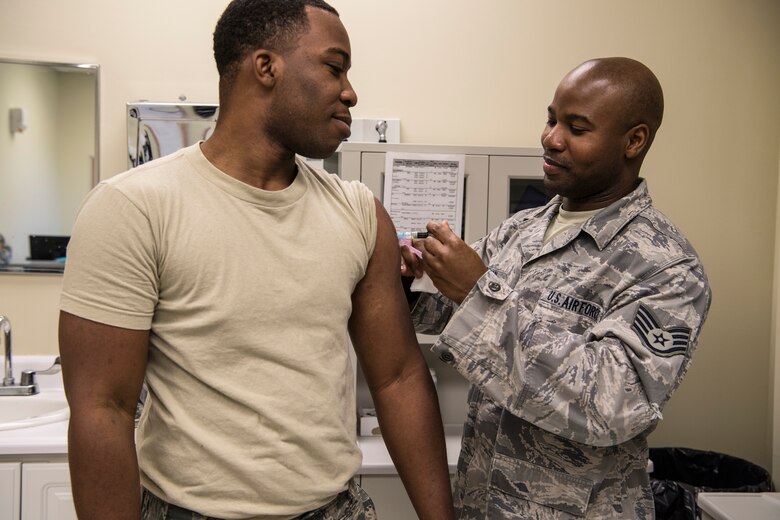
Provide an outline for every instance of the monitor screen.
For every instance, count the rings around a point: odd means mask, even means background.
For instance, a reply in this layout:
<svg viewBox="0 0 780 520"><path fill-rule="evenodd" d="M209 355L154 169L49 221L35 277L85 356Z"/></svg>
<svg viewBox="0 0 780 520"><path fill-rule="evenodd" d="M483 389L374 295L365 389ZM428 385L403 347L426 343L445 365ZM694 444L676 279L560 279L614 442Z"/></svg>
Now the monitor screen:
<svg viewBox="0 0 780 520"><path fill-rule="evenodd" d="M66 248L71 236L29 235L30 249L30 256L29 260L55 260L66 256Z"/></svg>

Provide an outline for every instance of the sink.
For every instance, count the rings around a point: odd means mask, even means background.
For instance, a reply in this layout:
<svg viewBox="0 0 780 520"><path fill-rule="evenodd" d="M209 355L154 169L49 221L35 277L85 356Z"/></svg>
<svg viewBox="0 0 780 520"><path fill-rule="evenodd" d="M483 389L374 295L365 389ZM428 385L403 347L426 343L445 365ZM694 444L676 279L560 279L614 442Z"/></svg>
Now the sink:
<svg viewBox="0 0 780 520"><path fill-rule="evenodd" d="M69 410L64 392L60 391L42 391L38 394L30 396L0 396L0 431L28 428L66 420L69 418Z"/></svg>

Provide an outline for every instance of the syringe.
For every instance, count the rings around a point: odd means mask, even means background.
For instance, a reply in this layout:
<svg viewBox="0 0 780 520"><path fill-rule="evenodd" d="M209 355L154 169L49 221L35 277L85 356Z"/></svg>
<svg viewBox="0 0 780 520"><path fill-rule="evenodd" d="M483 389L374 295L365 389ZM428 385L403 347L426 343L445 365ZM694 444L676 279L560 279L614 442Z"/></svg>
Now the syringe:
<svg viewBox="0 0 780 520"><path fill-rule="evenodd" d="M405 239L421 239L426 238L430 235L427 231L423 232L413 232L407 231L405 232L398 232L396 237L400 240Z"/></svg>

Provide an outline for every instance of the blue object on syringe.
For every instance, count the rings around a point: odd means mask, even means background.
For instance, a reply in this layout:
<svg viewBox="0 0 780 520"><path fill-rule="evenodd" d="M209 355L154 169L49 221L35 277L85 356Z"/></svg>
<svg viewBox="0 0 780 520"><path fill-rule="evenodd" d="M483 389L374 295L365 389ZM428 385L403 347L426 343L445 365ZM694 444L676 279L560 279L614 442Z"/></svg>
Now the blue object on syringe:
<svg viewBox="0 0 780 520"><path fill-rule="evenodd" d="M397 232L397 237L399 240L406 239L420 239L427 238L430 234L427 232L412 232L406 231L408 232Z"/></svg>

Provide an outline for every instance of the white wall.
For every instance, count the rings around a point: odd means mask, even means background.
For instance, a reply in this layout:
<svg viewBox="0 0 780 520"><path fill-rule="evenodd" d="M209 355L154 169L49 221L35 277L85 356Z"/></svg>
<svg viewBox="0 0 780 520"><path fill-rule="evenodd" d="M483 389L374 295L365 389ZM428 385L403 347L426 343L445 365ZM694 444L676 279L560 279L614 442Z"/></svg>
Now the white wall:
<svg viewBox="0 0 780 520"><path fill-rule="evenodd" d="M775 240L775 263L774 267L775 281L773 288L773 310L770 347L770 368L772 372L770 376L770 388L774 388L770 401L770 415L772 419L771 429L772 433L772 471L775 481L780 480L780 348L778 330L778 324L780 320L780 284L777 280L777 275L780 270L780 240ZM780 234L780 206L778 206L776 216L776 234ZM778 162L778 175L780 178L780 156ZM780 200L780 186L778 186L778 200ZM780 483L776 484L780 488ZM780 141L778 147L780 148Z"/></svg>
<svg viewBox="0 0 780 520"><path fill-rule="evenodd" d="M400 117L403 142L537 146L554 88L564 74L586 58L614 55L632 56L653 68L665 88L666 118L643 170L657 205L667 212L697 247L705 263L714 293L714 302L691 371L665 412L666 419L650 439L656 445L687 446L726 452L770 467L772 457L771 406L772 304L780 132L780 65L780 3L773 0L659 0L652 2L549 0L394 0L333 0L352 38L354 67L350 75L360 99L354 117ZM140 0L130 3L95 0L5 0L0 3L0 53L6 57L91 62L101 64L101 176L107 178L126 168L125 102L137 100L176 101L183 93L190 101L217 102L216 74L211 53L211 33L226 1ZM55 352L57 279L0 275L0 311L10 315L19 352L36 353Z"/></svg>
<svg viewBox="0 0 780 520"><path fill-rule="evenodd" d="M96 84L94 74L90 73L62 72L58 73L58 120L57 161L58 167L55 185L59 195L56 206L60 228L50 230L42 234L52 234L69 235L82 200L84 196L91 188L93 180L95 137L95 106Z"/></svg>

